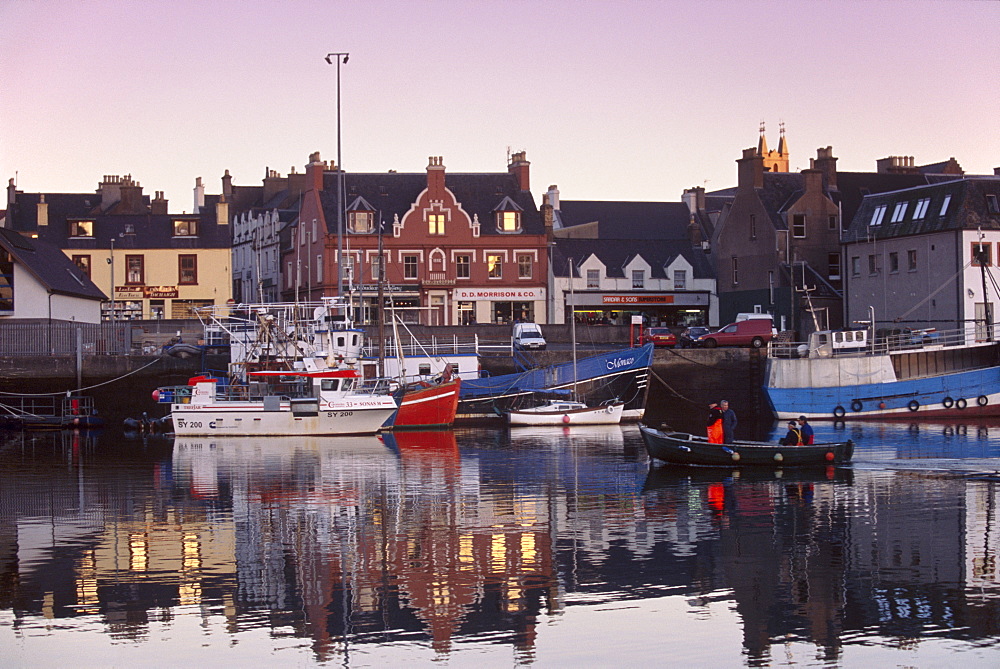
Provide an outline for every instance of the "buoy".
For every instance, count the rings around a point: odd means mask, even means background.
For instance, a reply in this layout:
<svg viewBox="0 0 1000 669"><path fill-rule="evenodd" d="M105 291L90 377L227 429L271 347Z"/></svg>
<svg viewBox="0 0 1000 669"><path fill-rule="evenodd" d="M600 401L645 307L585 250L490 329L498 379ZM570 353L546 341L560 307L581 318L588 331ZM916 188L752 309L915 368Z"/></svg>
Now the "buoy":
<svg viewBox="0 0 1000 669"><path fill-rule="evenodd" d="M879 404L879 408L881 409L885 409L886 407L886 406L885 402L880 402Z"/></svg>
<svg viewBox="0 0 1000 669"><path fill-rule="evenodd" d="M154 402L158 402L160 393L159 389L155 389L152 393L152 398Z"/></svg>
<svg viewBox="0 0 1000 669"><path fill-rule="evenodd" d="M833 451L827 452L825 457L827 461L833 461L835 457L833 452L831 452Z"/></svg>
<svg viewBox="0 0 1000 669"><path fill-rule="evenodd" d="M562 422L567 425L570 421L570 419L569 415L564 415L562 418Z"/></svg>
<svg viewBox="0 0 1000 669"><path fill-rule="evenodd" d="M774 460L777 462L781 462L783 461L783 457L781 453L776 453L774 456Z"/></svg>
<svg viewBox="0 0 1000 669"><path fill-rule="evenodd" d="M734 462L738 462L740 459L740 454L737 452L733 452L731 457Z"/></svg>

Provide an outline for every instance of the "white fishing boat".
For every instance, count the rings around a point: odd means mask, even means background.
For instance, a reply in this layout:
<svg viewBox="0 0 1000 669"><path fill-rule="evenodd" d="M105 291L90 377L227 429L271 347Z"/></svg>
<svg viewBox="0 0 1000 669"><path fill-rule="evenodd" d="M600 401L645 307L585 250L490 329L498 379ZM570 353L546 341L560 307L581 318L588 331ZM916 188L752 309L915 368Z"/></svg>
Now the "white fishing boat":
<svg viewBox="0 0 1000 669"><path fill-rule="evenodd" d="M389 395L361 390L361 375L354 369L316 371L266 371L250 372L248 384L228 385L213 377L201 376L192 378L187 386L163 388L156 391L157 401L171 403L171 414L175 435L218 435L241 436L290 435L347 435L376 433L397 408L395 400Z"/></svg>
<svg viewBox="0 0 1000 669"><path fill-rule="evenodd" d="M613 425L620 424L625 403L619 402L611 402L596 406L589 406L581 402L561 400L551 400L545 404L521 410L512 410L508 412L508 421L511 426L572 425Z"/></svg>

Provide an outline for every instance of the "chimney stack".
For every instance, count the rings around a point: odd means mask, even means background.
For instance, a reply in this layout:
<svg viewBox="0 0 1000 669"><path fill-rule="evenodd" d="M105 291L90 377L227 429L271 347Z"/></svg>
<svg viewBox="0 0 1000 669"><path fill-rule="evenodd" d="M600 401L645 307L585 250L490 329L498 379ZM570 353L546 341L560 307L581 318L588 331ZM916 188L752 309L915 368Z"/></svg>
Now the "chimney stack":
<svg viewBox="0 0 1000 669"><path fill-rule="evenodd" d="M738 166L738 189L755 188L763 188L763 157L758 154L755 148L744 149L742 158L737 160Z"/></svg>
<svg viewBox="0 0 1000 669"><path fill-rule="evenodd" d="M508 172L515 176L521 191L526 191L530 190L529 179L529 170L530 164L526 159L526 152L522 151L511 155L510 163L508 166Z"/></svg>
<svg viewBox="0 0 1000 669"><path fill-rule="evenodd" d="M36 220L38 227L48 226L48 205L45 201L45 194L42 193L37 205Z"/></svg>
<svg viewBox="0 0 1000 669"><path fill-rule="evenodd" d="M323 191L323 179L325 166L320 157L320 152L317 151L309 155L309 162L306 167L307 179L306 190Z"/></svg>
<svg viewBox="0 0 1000 669"><path fill-rule="evenodd" d="M193 213L200 213L201 209L205 206L205 190L201 177L197 177L194 189L194 203Z"/></svg>
<svg viewBox="0 0 1000 669"><path fill-rule="evenodd" d="M837 175L837 158L833 156L832 147L826 147L817 149L817 158L810 160L810 168L820 170L823 174L827 187L831 190L838 190Z"/></svg>
<svg viewBox="0 0 1000 669"><path fill-rule="evenodd" d="M445 189L445 167L443 164L443 157L439 156L438 157L430 156L427 168L427 188L429 195L432 200L443 200Z"/></svg>
<svg viewBox="0 0 1000 669"><path fill-rule="evenodd" d="M230 174L227 168L222 178L222 194L226 196L227 199L231 199L232 193L233 193L232 186L232 178Z"/></svg>
<svg viewBox="0 0 1000 669"><path fill-rule="evenodd" d="M155 196L150 205L150 213L153 215L166 215L168 212L168 202L164 197L164 191L155 191Z"/></svg>

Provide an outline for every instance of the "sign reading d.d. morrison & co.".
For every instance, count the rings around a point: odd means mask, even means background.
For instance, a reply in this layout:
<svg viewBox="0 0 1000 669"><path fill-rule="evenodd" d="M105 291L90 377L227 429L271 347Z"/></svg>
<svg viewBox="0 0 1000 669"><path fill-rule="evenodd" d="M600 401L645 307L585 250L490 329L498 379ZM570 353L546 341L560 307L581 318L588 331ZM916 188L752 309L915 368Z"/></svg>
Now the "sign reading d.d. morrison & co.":
<svg viewBox="0 0 1000 669"><path fill-rule="evenodd" d="M453 299L460 300L526 301L545 300L545 288L463 288L454 290Z"/></svg>

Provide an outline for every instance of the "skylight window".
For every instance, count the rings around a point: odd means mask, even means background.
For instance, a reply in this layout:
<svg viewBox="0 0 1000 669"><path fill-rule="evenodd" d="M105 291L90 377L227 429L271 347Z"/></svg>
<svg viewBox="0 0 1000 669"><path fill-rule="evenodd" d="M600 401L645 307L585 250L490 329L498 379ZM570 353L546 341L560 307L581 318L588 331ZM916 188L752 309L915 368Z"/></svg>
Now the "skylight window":
<svg viewBox="0 0 1000 669"><path fill-rule="evenodd" d="M928 209L930 201L930 198L923 198L918 200L915 207L913 215L913 220L920 220L924 218Z"/></svg>
<svg viewBox="0 0 1000 669"><path fill-rule="evenodd" d="M944 216L947 212L951 198L951 194L947 194L944 199L942 203L941 208L939 215Z"/></svg>
<svg viewBox="0 0 1000 669"><path fill-rule="evenodd" d="M881 224L885 214L888 205L878 205L873 212L872 218L870 222L870 226L876 226Z"/></svg>
<svg viewBox="0 0 1000 669"><path fill-rule="evenodd" d="M896 223L902 221L905 216L906 211L908 206L908 202L900 202L896 204L891 220L892 223Z"/></svg>

